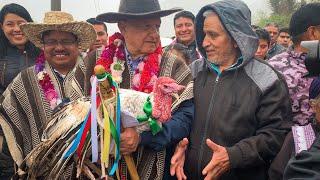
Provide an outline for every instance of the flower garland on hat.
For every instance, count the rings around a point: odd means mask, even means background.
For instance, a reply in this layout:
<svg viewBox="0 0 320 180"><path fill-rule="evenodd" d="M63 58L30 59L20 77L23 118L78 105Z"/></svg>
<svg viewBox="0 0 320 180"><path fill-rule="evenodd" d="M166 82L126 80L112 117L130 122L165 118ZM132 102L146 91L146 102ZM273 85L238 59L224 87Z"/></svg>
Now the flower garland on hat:
<svg viewBox="0 0 320 180"><path fill-rule="evenodd" d="M155 82L159 74L161 58L162 51L161 44L159 44L156 50L152 53L148 55L139 63L137 68L134 73L132 80L132 89L139 91L148 93L152 92ZM105 48L97 62L97 64L103 65L107 72L111 73L114 80L119 84L122 82L122 74L125 69L125 56L124 37L120 33L116 33L109 38L109 45Z"/></svg>
<svg viewBox="0 0 320 180"><path fill-rule="evenodd" d="M44 68L45 66L45 59L44 54L42 51L38 57L37 57L35 66L35 70L37 75L38 81L45 96L50 105L51 109L54 109L61 101L56 91L49 75Z"/></svg>

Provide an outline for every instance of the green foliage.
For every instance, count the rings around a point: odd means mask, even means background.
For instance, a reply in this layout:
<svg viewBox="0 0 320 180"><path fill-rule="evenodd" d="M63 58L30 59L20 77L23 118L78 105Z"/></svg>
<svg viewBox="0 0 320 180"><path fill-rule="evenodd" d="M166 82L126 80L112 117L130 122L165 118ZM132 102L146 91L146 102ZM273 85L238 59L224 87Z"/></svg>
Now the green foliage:
<svg viewBox="0 0 320 180"><path fill-rule="evenodd" d="M275 23L279 25L281 27L288 27L290 22L291 17L291 13L290 15L271 14L269 17L263 16L265 17L260 17L258 21L258 24L257 25L263 28L264 26L265 28L266 24L271 23Z"/></svg>

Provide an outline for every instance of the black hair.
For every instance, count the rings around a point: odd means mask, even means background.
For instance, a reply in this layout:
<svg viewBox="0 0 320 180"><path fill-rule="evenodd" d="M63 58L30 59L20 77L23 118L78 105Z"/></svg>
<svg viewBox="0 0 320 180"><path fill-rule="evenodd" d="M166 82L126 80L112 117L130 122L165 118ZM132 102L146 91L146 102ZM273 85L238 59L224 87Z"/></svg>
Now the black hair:
<svg viewBox="0 0 320 180"><path fill-rule="evenodd" d="M258 29L260 29L262 28L257 25L251 25L251 27L254 31Z"/></svg>
<svg viewBox="0 0 320 180"><path fill-rule="evenodd" d="M289 33L289 28L288 27L284 27L279 30L279 34L283 32L290 34Z"/></svg>
<svg viewBox="0 0 320 180"><path fill-rule="evenodd" d="M11 3L4 6L3 7L0 11L0 21L1 25L3 25L5 16L10 13L15 14L26 20L28 22L33 22L33 21L28 11L22 6L14 3ZM12 46L11 44L5 35L1 27L0 32L0 58L2 58L7 55L7 48L8 46ZM36 57L40 52L40 49L38 48L33 44L29 41L27 41L25 45L25 49L26 53L32 57Z"/></svg>
<svg viewBox="0 0 320 180"><path fill-rule="evenodd" d="M178 13L174 16L174 26L175 24L176 19L180 18L181 17L187 18L193 20L191 21L195 22L195 17L193 13L189 11L182 11Z"/></svg>
<svg viewBox="0 0 320 180"><path fill-rule="evenodd" d="M262 39L267 41L269 45L271 41L271 38L268 32L264 29L256 29L255 32L260 40L261 39Z"/></svg>
<svg viewBox="0 0 320 180"><path fill-rule="evenodd" d="M304 34L310 26L315 26L320 25L320 18L319 20L320 14L320 3L310 3L301 7L295 12L293 14L290 21L289 30L289 34L295 39L299 41L302 34Z"/></svg>
<svg viewBox="0 0 320 180"><path fill-rule="evenodd" d="M87 22L93 25L103 25L106 32L107 32L107 27L105 23L101 21L96 20L96 18L90 18L86 20Z"/></svg>

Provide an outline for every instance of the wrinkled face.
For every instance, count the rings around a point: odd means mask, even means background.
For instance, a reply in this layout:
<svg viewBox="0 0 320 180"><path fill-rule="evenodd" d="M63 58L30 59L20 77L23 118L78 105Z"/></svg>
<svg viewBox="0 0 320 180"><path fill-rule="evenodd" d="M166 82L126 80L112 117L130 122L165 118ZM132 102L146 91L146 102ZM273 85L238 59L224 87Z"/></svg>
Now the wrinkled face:
<svg viewBox="0 0 320 180"><path fill-rule="evenodd" d="M1 28L3 29L5 35L11 44L18 47L19 48L20 46L23 50L24 48L25 43L26 45L27 39L22 32L19 26L20 25L26 23L27 23L27 21L21 17L15 14L9 13L6 15L5 15L3 24L1 24Z"/></svg>
<svg viewBox="0 0 320 180"><path fill-rule="evenodd" d="M255 54L255 56L256 58L265 59L266 56L268 51L269 47L268 41L263 39L259 39L259 43L258 48Z"/></svg>
<svg viewBox="0 0 320 180"><path fill-rule="evenodd" d="M214 13L212 13L212 14L205 18L204 23L203 31L205 36L202 45L206 52L207 58L209 61L217 65L222 66L229 66L233 64L235 62L237 54L237 45L231 38L224 28L218 16Z"/></svg>
<svg viewBox="0 0 320 180"><path fill-rule="evenodd" d="M161 22L160 18L154 18L150 19L133 19L119 22L118 26L121 32L125 39L126 45L128 49L132 56L139 56L146 55L155 51L160 42L159 30Z"/></svg>
<svg viewBox="0 0 320 180"><path fill-rule="evenodd" d="M192 43L195 39L195 30L194 23L191 19L184 17L180 17L175 20L175 24L174 28L175 30L175 34L179 43L181 43L185 45L188 45Z"/></svg>
<svg viewBox="0 0 320 180"><path fill-rule="evenodd" d="M73 34L69 32L55 31L50 31L48 34L44 35L43 39L44 53L46 59L50 65L58 71L62 69L64 70L68 69L69 71L73 69L77 61L78 55L79 57L78 43L76 38Z"/></svg>
<svg viewBox="0 0 320 180"><path fill-rule="evenodd" d="M107 46L108 42L108 35L103 25L99 24L94 24L93 26L95 30L97 36L96 40L92 46L91 45L90 50L94 50L101 47L106 46Z"/></svg>
<svg viewBox="0 0 320 180"><path fill-rule="evenodd" d="M265 27L266 31L268 31L269 34L271 38L271 44L273 45L277 40L279 33L279 29L277 27L273 26L270 25L270 26Z"/></svg>
<svg viewBox="0 0 320 180"><path fill-rule="evenodd" d="M285 47L288 47L290 42L290 35L286 32L281 32L279 35L277 40L278 44L279 44Z"/></svg>

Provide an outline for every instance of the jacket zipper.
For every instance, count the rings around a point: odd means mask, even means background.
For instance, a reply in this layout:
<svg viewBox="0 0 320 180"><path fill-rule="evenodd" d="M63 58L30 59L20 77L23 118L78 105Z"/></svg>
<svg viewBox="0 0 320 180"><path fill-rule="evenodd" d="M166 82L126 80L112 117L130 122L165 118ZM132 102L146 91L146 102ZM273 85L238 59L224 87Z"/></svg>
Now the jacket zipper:
<svg viewBox="0 0 320 180"><path fill-rule="evenodd" d="M25 50L23 53L25 56L26 63L24 68L28 67L29 66L29 62L27 61L29 61L28 56Z"/></svg>
<svg viewBox="0 0 320 180"><path fill-rule="evenodd" d="M208 110L205 122L205 127L203 136L200 147L200 150L198 162L198 174L200 171L200 173L202 172L201 168L201 164L203 157L203 151L206 139L208 128L209 123L213 108L214 104L213 101L215 98L216 93L217 91L219 80L219 78L222 75L219 76L218 74L215 80L215 87L213 91Z"/></svg>
<svg viewBox="0 0 320 180"><path fill-rule="evenodd" d="M5 85L5 75L7 62L4 62L3 66L3 70L2 74L1 83L4 87Z"/></svg>

